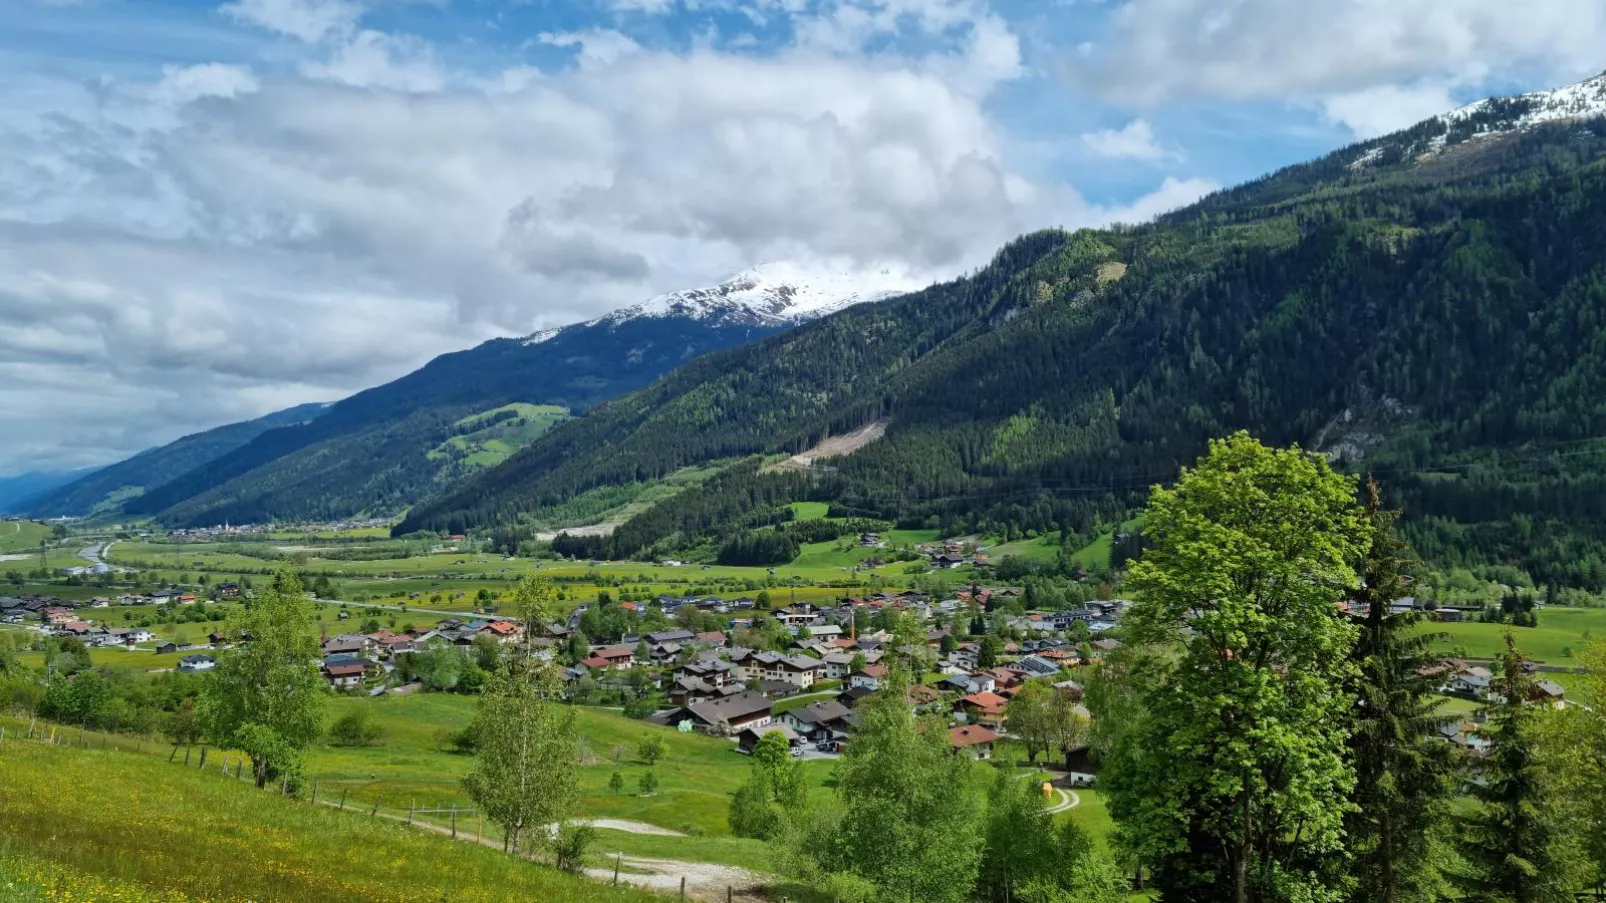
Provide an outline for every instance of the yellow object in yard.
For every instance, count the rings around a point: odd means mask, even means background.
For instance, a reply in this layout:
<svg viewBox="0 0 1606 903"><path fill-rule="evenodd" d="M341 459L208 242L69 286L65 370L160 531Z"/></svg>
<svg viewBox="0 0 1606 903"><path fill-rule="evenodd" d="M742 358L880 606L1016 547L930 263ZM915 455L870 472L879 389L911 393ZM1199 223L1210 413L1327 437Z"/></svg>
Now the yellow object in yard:
<svg viewBox="0 0 1606 903"><path fill-rule="evenodd" d="M1051 782L1044 782L1042 785L1042 794L1044 798L1050 798L1053 794L1053 790Z"/></svg>

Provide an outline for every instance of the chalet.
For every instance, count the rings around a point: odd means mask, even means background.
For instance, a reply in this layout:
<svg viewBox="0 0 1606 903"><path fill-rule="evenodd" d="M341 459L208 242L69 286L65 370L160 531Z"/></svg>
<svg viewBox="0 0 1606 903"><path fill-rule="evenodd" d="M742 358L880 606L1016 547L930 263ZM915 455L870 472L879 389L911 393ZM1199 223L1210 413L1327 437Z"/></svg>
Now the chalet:
<svg viewBox="0 0 1606 903"><path fill-rule="evenodd" d="M817 742L845 737L853 725L853 713L848 707L833 699L813 703L803 707L785 712L776 717L776 722L793 729L808 742Z"/></svg>
<svg viewBox="0 0 1606 903"><path fill-rule="evenodd" d="M750 754L764 735L777 732L787 739L788 745L794 750L800 747L803 741L791 728L784 725L773 723L760 728L745 728L738 734L738 746L741 752Z"/></svg>
<svg viewBox="0 0 1606 903"><path fill-rule="evenodd" d="M814 606L806 603L796 605L781 609L774 613L774 618L789 627L810 626L822 619L821 611Z"/></svg>
<svg viewBox="0 0 1606 903"><path fill-rule="evenodd" d="M212 656L197 654L192 654L181 657L176 668L183 672L198 672L210 670L216 667L217 662Z"/></svg>
<svg viewBox="0 0 1606 903"><path fill-rule="evenodd" d="M683 629L650 633L645 636L645 640L651 645L676 644L684 644L697 639L697 635L691 631Z"/></svg>
<svg viewBox="0 0 1606 903"><path fill-rule="evenodd" d="M172 654L179 651L179 644L169 641L157 645L154 650L156 654Z"/></svg>
<svg viewBox="0 0 1606 903"><path fill-rule="evenodd" d="M956 714L963 715L968 723L998 726L1003 722L1008 699L994 692L982 692L967 695L956 702L954 708Z"/></svg>
<svg viewBox="0 0 1606 903"><path fill-rule="evenodd" d="M483 635L490 635L503 645L509 645L515 643L523 637L523 628L518 623L504 619L491 621L483 626L478 632Z"/></svg>
<svg viewBox="0 0 1606 903"><path fill-rule="evenodd" d="M723 698L745 692L741 686L734 684L716 685L696 678L680 677L672 681L667 692L667 699L670 705L680 707L694 706L710 700Z"/></svg>
<svg viewBox="0 0 1606 903"><path fill-rule="evenodd" d="M1544 680L1536 683L1533 688L1532 701L1551 706L1559 709L1565 707L1565 689L1560 685L1550 680Z"/></svg>
<svg viewBox="0 0 1606 903"><path fill-rule="evenodd" d="M943 689L958 692L965 694L994 693L997 688L996 679L985 672L981 673L954 675L944 679L940 684Z"/></svg>
<svg viewBox="0 0 1606 903"><path fill-rule="evenodd" d="M233 598L239 595L240 589L239 584L231 582L217 584L216 589L220 598Z"/></svg>
<svg viewBox="0 0 1606 903"><path fill-rule="evenodd" d="M326 661L323 666L323 673L330 686L335 689L353 689L361 686L366 677L370 663L361 659L339 659L332 661Z"/></svg>
<svg viewBox="0 0 1606 903"><path fill-rule="evenodd" d="M628 670L634 665L634 647L626 645L621 645L595 650L589 659L598 659L605 663L605 668L609 670Z"/></svg>
<svg viewBox="0 0 1606 903"><path fill-rule="evenodd" d="M1059 674L1061 666L1057 663L1037 655L1027 655L1009 667L1030 678L1052 677Z"/></svg>
<svg viewBox="0 0 1606 903"><path fill-rule="evenodd" d="M994 743L998 740L998 735L991 729L978 725L961 725L950 728L948 732L951 749L957 754L966 755L979 760L992 759Z"/></svg>
<svg viewBox="0 0 1606 903"><path fill-rule="evenodd" d="M798 689L806 689L822 678L825 668L822 661L804 656L784 656L777 653L748 651L738 656L733 654L732 661L739 669L742 679L750 683L762 681L784 682Z"/></svg>
<svg viewBox="0 0 1606 903"><path fill-rule="evenodd" d="M331 656L350 655L354 656L370 654L374 651L375 645L373 639L360 634L341 634L324 640L322 644L322 651L326 657Z"/></svg>
<svg viewBox="0 0 1606 903"><path fill-rule="evenodd" d="M1467 666L1460 669L1451 676L1444 688L1445 692L1471 696L1477 698L1484 698L1489 692L1494 676L1489 669L1479 666Z"/></svg>
<svg viewBox="0 0 1606 903"><path fill-rule="evenodd" d="M673 676L676 680L696 680L714 687L723 687L734 682L736 670L730 663L719 660L701 660L682 664L675 669Z"/></svg>
<svg viewBox="0 0 1606 903"><path fill-rule="evenodd" d="M42 609L43 620L48 624L55 626L61 626L74 622L76 618L71 609L59 606L53 606Z"/></svg>
<svg viewBox="0 0 1606 903"><path fill-rule="evenodd" d="M884 665L874 664L865 667L849 675L848 682L850 688L862 687L872 691L879 689L880 683L887 675L887 670Z"/></svg>
<svg viewBox="0 0 1606 903"><path fill-rule="evenodd" d="M728 641L724 633L717 631L709 631L696 634L695 641L702 644L715 648L725 647Z"/></svg>
<svg viewBox="0 0 1606 903"><path fill-rule="evenodd" d="M678 709L669 716L669 723L675 725L690 722L695 729L719 736L733 736L748 728L762 728L772 723L772 701L757 692L745 691L734 695Z"/></svg>

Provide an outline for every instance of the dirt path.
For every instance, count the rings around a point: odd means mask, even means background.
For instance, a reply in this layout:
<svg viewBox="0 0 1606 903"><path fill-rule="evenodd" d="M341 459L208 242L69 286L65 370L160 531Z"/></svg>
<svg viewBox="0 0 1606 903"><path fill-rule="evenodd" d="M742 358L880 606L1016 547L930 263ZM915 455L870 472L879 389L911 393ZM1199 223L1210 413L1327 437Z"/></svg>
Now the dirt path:
<svg viewBox="0 0 1606 903"><path fill-rule="evenodd" d="M761 892L766 879L744 869L707 863L692 863L673 860L645 859L625 856L620 859L619 882L662 892L678 893L683 879L689 899L717 903L729 899L743 902L768 900ZM606 882L613 882L613 869L586 869L585 875Z"/></svg>
<svg viewBox="0 0 1606 903"><path fill-rule="evenodd" d="M688 898L709 903L730 900L734 903L769 903L761 890L769 878L744 869L716 864L630 857L617 853L608 853L619 865L618 881L651 890L678 893L684 877ZM594 827L634 833L664 836L686 836L680 833L645 823L612 819L585 820ZM423 821L413 821L411 827L450 837L451 828ZM614 869L585 869L587 877L610 883L614 880ZM478 841L481 845L501 850L501 837L485 836ZM407 823L406 817L379 812L376 817ZM472 834L460 828L456 840L476 842ZM338 808L338 803L325 799L318 804ZM349 810L360 814L362 806L354 804Z"/></svg>

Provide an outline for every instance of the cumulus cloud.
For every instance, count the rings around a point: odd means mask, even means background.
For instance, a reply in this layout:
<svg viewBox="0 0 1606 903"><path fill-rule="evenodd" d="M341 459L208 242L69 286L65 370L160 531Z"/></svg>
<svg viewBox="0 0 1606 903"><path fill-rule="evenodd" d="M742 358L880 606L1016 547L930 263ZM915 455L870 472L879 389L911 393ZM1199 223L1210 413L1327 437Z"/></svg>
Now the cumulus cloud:
<svg viewBox="0 0 1606 903"><path fill-rule="evenodd" d="M1157 161L1166 157L1167 153L1156 141L1152 127L1144 118L1133 119L1127 126L1120 129L1105 129L1081 135L1083 144L1096 156L1114 159L1132 159L1148 161Z"/></svg>
<svg viewBox="0 0 1606 903"><path fill-rule="evenodd" d="M234 0L220 7L221 12L238 21L275 31L308 42L316 42L331 34L348 30L353 27L362 15L363 9L359 4L342 0Z"/></svg>
<svg viewBox="0 0 1606 903"><path fill-rule="evenodd" d="M1451 82L1431 80L1407 85L1380 85L1362 90L1327 96L1320 101L1324 119L1347 127L1357 139L1363 140L1394 132L1455 107Z"/></svg>
<svg viewBox="0 0 1606 903"><path fill-rule="evenodd" d="M1069 63L1077 84L1113 100L1141 105L1198 97L1241 99L1351 94L1384 85L1413 83L1424 78L1479 79L1492 70L1541 69L1556 79L1583 74L1600 65L1600 49L1606 41L1606 7L1597 0L1333 0L1315 3L1282 0L1127 0L1113 10L1105 34Z"/></svg>
<svg viewBox="0 0 1606 903"><path fill-rule="evenodd" d="M297 38L300 54L271 72L222 63L166 68L146 81L81 82L52 74L0 81L0 339L0 403L10 435L0 445L0 470L99 463L194 431L304 401L334 399L413 369L429 357L489 338L587 319L659 292L708 283L764 260L822 261L943 278L985 261L1003 241L1031 228L1147 218L1209 190L1203 183L1169 180L1152 195L1120 210L1093 206L1071 187L1027 176L1010 165L1007 137L987 109L989 86L1016 76L1022 63L1012 33L985 6L947 0L851 0L822 15L857 9L869 24L835 23L856 37L845 43L806 39L765 58L701 48L669 54L605 29L546 35L548 43L577 48L575 62L557 70L456 71L427 42L367 28L358 5L324 0L237 0L224 8L230 17ZM914 30L925 49L892 51L875 40ZM818 18L769 0L766 15Z"/></svg>

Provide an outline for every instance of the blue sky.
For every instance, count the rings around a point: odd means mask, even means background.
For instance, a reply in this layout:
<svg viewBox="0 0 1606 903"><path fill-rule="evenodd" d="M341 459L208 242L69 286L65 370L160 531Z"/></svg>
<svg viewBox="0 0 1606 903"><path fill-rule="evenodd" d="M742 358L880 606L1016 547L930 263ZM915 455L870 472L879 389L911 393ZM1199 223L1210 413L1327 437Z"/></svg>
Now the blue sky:
<svg viewBox="0 0 1606 903"><path fill-rule="evenodd" d="M1226 186L1483 97L1573 82L1606 66L1605 0L702 0L0 0L0 322L0 473L103 463L190 432L306 401L335 399L483 339L577 321L664 291L711 283L756 263L778 260L835 271L891 272L912 286L970 269L1023 230L1141 220Z"/></svg>

